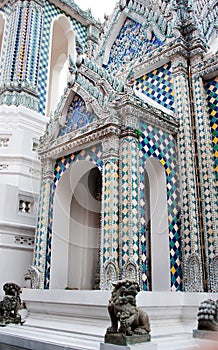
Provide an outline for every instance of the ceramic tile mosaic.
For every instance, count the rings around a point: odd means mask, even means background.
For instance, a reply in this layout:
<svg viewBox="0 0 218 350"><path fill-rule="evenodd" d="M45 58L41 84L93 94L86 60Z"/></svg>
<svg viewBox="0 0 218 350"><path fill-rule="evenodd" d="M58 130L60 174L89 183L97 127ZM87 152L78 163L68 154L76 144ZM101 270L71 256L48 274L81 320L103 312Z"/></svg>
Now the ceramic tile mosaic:
<svg viewBox="0 0 218 350"><path fill-rule="evenodd" d="M7 38L7 56L5 56L3 80L8 83L12 81L17 84L20 83L25 83L26 86L32 88L37 86L39 54L39 51L41 39L40 35L41 31L42 15L40 8L36 6L36 7L23 6L21 7L12 8L12 13L7 24L10 28L9 35Z"/></svg>
<svg viewBox="0 0 218 350"><path fill-rule="evenodd" d="M138 184L138 172L137 157L138 147L137 143L129 140L124 140L121 145L122 159L122 207L121 211L122 221L122 266L124 266L131 257L139 265L139 245L138 218L139 211L138 200L138 190L140 187L140 198L142 219L142 271L143 287L146 291L147 286L146 267L146 262L144 258L146 255L146 243L143 239L145 232L143 224L144 216L144 164L147 158L152 155L157 157L166 169L169 216L169 237L171 264L171 277L173 290L181 290L181 269L180 240L179 236L180 218L178 204L175 151L175 142L173 137L152 127L141 124L140 128L146 136L144 136L140 143L140 186ZM108 163L105 168L104 179L105 183L104 202L104 230L103 259L104 263L112 257L116 260L118 256L118 212L113 209L116 207L118 211L118 167L116 163ZM51 250L52 230L53 202L55 189L65 170L73 163L85 159L94 162L101 170L103 165L101 158L102 154L100 145L76 153L68 156L63 157L56 162L54 174L54 181L49 210L49 215L50 219L47 234L47 246L45 280L45 288L48 288L50 279L50 268ZM44 219L43 214L43 209L38 225L38 232L36 240L36 254L38 267L42 261L41 247L43 236L45 235L43 223ZM44 205L43 192L42 193L42 209ZM129 193L130 178L132 189ZM128 204L131 203L131 211Z"/></svg>
<svg viewBox="0 0 218 350"><path fill-rule="evenodd" d="M25 63L25 74L24 78L26 82L27 81L31 83L35 86L37 86L38 80L39 55L40 53L41 32L42 24L42 15L40 10L35 8L32 8L28 11L30 11L30 16L28 24L28 30L27 34L28 40L28 46L25 59L24 61Z"/></svg>
<svg viewBox="0 0 218 350"><path fill-rule="evenodd" d="M139 148L140 146L140 188L141 194L140 198L141 208L141 224L142 236L141 240L142 246L142 273L143 289L147 290L148 284L146 273L146 247L145 216L145 180L144 176L145 170L145 163L148 158L152 156L158 159L165 169L167 186L168 219L169 223L169 243L171 272L171 286L172 290L182 290L181 252L180 233L181 224L179 200L179 191L178 170L176 144L176 142L173 136L154 127L141 122L139 127L143 134L140 140Z"/></svg>
<svg viewBox="0 0 218 350"><path fill-rule="evenodd" d="M106 162L103 168L103 207L104 205L103 214L103 250L103 264L112 259L117 262L118 258L119 242L119 206L119 186L118 163L117 159L111 159Z"/></svg>
<svg viewBox="0 0 218 350"><path fill-rule="evenodd" d="M120 146L121 159L120 162L120 183L122 187L122 191L120 215L120 230L122 237L120 237L120 242L122 249L121 258L121 267L125 266L129 259L132 259L138 266L139 262L139 242L138 219L138 155L138 142L133 138L128 137L122 140Z"/></svg>
<svg viewBox="0 0 218 350"><path fill-rule="evenodd" d="M203 181L202 183L203 193L203 201L202 205L203 211L205 247L206 251L206 262L207 274L211 276L213 272L212 269L214 258L217 254L217 229L216 225L217 219L218 201L217 197L218 187L218 76L205 83L204 88L206 92L206 97L208 106L209 118L205 118L205 113L204 109L203 119L197 119L200 124L199 128L200 132L201 147L200 147L203 166L198 170L201 172ZM213 290L213 276L208 281L209 290ZM203 94L203 88L199 91L197 103L202 98ZM210 124L206 124L206 130L205 128L205 122ZM209 173L212 167L213 171ZM206 134L205 130L209 131ZM207 152L211 152L212 148L212 154ZM209 142L209 145L205 147Z"/></svg>
<svg viewBox="0 0 218 350"><path fill-rule="evenodd" d="M42 184L40 195L40 206L39 204L40 211L38 216L37 229L35 240L34 261L34 266L36 266L39 271L44 272L45 268L46 268L45 263L47 247L47 228L49 217L49 206L51 194L51 185L49 181L46 181L46 182Z"/></svg>
<svg viewBox="0 0 218 350"><path fill-rule="evenodd" d="M18 54L19 40L19 34L20 36L19 30L19 26L17 29L17 24L19 20L20 17L22 17L22 9L17 8L14 12L13 10L12 13L10 17L8 22L11 30L10 29L9 34L7 40L7 53L9 53L6 57L6 63L5 61L6 66L4 70L3 80L6 82L11 81L13 80L16 68L16 59Z"/></svg>
<svg viewBox="0 0 218 350"><path fill-rule="evenodd" d="M182 224L182 230L183 234L182 245L183 257L187 258L194 253L200 253L198 242L199 242L198 212L196 205L197 192L196 191L196 185L194 157L194 148L192 140L192 127L190 117L189 85L182 69L181 74L175 75L174 88L175 86L176 107L180 125L179 128L178 139L179 145L178 152L180 167L181 198L182 202L182 215L183 219Z"/></svg>
<svg viewBox="0 0 218 350"><path fill-rule="evenodd" d="M50 40L50 36L51 24L54 18L61 14L65 13L58 8L57 8L52 4L48 1L45 1L44 10L44 20L42 34L42 48L40 57L39 78L39 112L44 113L45 108L47 88L48 70L49 54ZM81 42L85 47L87 32L86 27L81 24L74 19L67 17L71 20L73 29L74 29L76 34L79 38Z"/></svg>
<svg viewBox="0 0 218 350"><path fill-rule="evenodd" d="M52 192L50 197L49 212L49 221L47 233L47 243L46 262L45 279L45 283L44 287L49 289L50 278L51 256L52 231L53 215L53 205L55 190L57 185L65 171L73 164L81 160L89 161L93 163L98 167L100 171L102 171L103 163L101 159L102 157L102 149L100 144L92 146L91 148L84 149L80 151L61 158L57 160L54 169L54 176L53 187ZM39 230L38 234L39 238L41 236L41 232Z"/></svg>
<svg viewBox="0 0 218 350"><path fill-rule="evenodd" d="M169 110L174 111L174 89L172 72L171 67L171 63L168 63L163 66L151 72L146 74L142 77L138 79L134 82L134 89L147 96L156 102Z"/></svg>
<svg viewBox="0 0 218 350"><path fill-rule="evenodd" d="M6 74L7 68L10 62L9 59L8 54L8 50L6 50L6 40L3 39L2 43L1 54L0 70L1 72L1 79L5 81L6 79ZM11 10L12 9L8 6L4 6L4 7L0 9L0 14L2 14L4 19L5 19L4 26L4 33L9 33L10 24L9 21L9 17Z"/></svg>
<svg viewBox="0 0 218 350"><path fill-rule="evenodd" d="M85 103L79 95L75 94L72 100L72 102L67 112L65 125L61 129L59 133L59 136L65 135L65 134L77 129L81 128L89 123L91 123L97 119L96 115L92 113L87 111Z"/></svg>
<svg viewBox="0 0 218 350"><path fill-rule="evenodd" d="M155 36L153 32L149 32L147 28L139 23L129 18L127 18L116 39L111 49L108 64L104 67L111 71L118 70L122 70L126 64L136 58L139 58L142 54L145 55L146 53L151 51L158 46L161 46L163 43Z"/></svg>
<svg viewBox="0 0 218 350"><path fill-rule="evenodd" d="M211 80L205 84L205 88L207 93L207 99L208 103L210 120L211 132L212 141L213 145L214 155L215 164L214 168L215 168L217 184L217 189L218 187L218 77L214 78L216 79Z"/></svg>

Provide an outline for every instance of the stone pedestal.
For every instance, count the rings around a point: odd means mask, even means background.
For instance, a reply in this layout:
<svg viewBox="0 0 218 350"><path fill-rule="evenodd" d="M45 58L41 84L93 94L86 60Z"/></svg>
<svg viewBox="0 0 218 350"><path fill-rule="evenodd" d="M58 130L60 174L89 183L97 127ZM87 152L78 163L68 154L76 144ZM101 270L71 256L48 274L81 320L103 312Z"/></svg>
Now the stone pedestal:
<svg viewBox="0 0 218 350"><path fill-rule="evenodd" d="M140 343L129 345L117 345L106 343L100 343L100 350L157 350L157 344L155 344L151 342L142 342L144 343Z"/></svg>
<svg viewBox="0 0 218 350"><path fill-rule="evenodd" d="M142 343L145 343L150 341L150 334L128 336L121 334L117 333L119 334L106 334L105 337L105 343L113 344L118 345L122 345L120 346L127 345Z"/></svg>
<svg viewBox="0 0 218 350"><path fill-rule="evenodd" d="M193 332L193 338L207 339L217 341L218 343L218 332L215 331L203 330L194 329Z"/></svg>

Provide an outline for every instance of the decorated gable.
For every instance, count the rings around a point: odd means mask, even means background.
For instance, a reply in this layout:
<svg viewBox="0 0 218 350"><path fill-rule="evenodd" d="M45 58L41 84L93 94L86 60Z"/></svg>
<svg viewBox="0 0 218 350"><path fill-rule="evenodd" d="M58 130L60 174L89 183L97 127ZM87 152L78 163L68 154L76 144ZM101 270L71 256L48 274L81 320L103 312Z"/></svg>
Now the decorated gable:
<svg viewBox="0 0 218 350"><path fill-rule="evenodd" d="M62 136L73 131L81 128L90 123L91 123L97 119L96 115L90 112L88 112L84 101L79 95L75 94L73 98L72 102L67 111L65 124L61 129L58 136Z"/></svg>
<svg viewBox="0 0 218 350"><path fill-rule="evenodd" d="M134 59L138 59L141 55L151 51L157 47L163 45L163 44L154 33L147 25L143 25L131 19L127 18L121 30L112 47L110 52L108 64L106 66L107 69L111 71L118 70L123 70L125 65Z"/></svg>

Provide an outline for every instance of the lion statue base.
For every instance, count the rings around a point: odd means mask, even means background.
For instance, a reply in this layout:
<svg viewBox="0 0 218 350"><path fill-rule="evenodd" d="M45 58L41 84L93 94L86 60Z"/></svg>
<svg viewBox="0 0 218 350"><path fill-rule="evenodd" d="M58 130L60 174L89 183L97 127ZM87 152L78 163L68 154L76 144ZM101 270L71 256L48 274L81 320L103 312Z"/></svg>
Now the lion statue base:
<svg viewBox="0 0 218 350"><path fill-rule="evenodd" d="M137 282L131 280L125 279L113 283L113 288L110 301L109 299L108 310L111 321L111 325L107 329L105 337L105 343L110 343L118 345L125 345L132 344L140 342L145 342L150 340L150 324L149 319L147 314L136 306L136 296L140 290L139 286Z"/></svg>

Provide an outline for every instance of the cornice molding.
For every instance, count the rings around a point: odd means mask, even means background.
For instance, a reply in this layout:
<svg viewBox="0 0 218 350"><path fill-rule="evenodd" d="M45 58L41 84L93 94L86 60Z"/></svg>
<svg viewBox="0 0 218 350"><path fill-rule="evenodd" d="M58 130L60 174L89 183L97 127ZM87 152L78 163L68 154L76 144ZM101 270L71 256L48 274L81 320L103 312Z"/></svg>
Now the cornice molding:
<svg viewBox="0 0 218 350"><path fill-rule="evenodd" d="M118 126L111 123L109 123L96 129L81 133L79 135L75 136L73 132L58 139L49 145L41 146L39 149L39 154L42 161L47 158L56 159L64 154L69 154L72 150L74 153L76 149L83 147L87 147L93 144L99 143L103 139L111 135L115 135L119 136L120 130Z"/></svg>

